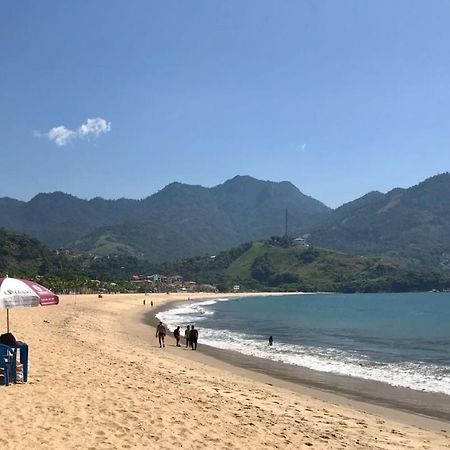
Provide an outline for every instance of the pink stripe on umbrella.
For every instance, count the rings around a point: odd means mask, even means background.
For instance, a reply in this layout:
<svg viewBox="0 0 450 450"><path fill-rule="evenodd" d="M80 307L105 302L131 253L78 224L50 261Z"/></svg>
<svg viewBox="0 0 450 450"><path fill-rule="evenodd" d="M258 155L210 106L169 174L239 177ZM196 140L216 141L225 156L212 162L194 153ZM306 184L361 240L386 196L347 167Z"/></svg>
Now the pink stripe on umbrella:
<svg viewBox="0 0 450 450"><path fill-rule="evenodd" d="M40 305L42 306L55 305L59 303L59 297L48 289L41 285L33 281L22 279L20 280L28 286L39 296L40 300Z"/></svg>

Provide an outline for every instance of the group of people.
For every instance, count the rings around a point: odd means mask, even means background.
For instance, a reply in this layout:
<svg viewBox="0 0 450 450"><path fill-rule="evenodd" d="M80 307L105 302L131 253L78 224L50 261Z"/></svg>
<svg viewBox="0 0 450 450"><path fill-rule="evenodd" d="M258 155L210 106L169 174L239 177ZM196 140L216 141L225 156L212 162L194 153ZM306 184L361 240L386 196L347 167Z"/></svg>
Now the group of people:
<svg viewBox="0 0 450 450"><path fill-rule="evenodd" d="M198 330L192 324L190 327L188 324L185 330L185 336L186 348L190 347L193 350L197 350L198 332Z"/></svg>
<svg viewBox="0 0 450 450"><path fill-rule="evenodd" d="M193 350L197 350L198 335L198 331L194 325L188 326L186 327L185 334L186 348L190 348ZM160 321L156 329L156 333L155 338L157 336L160 348L165 347L165 342L166 328L162 322ZM181 347L180 343L181 335L180 325L173 331L173 335L176 341L176 346Z"/></svg>
<svg viewBox="0 0 450 450"><path fill-rule="evenodd" d="M143 299L143 304L145 307L146 303L146 299ZM153 307L153 299L150 303L151 307Z"/></svg>
<svg viewBox="0 0 450 450"><path fill-rule="evenodd" d="M194 325L187 325L184 335L185 338L186 348L190 348L193 350L197 350L198 335L198 331ZM157 336L160 348L165 347L165 342L166 328L162 322L160 321L156 329L156 333L155 338ZM176 326L178 327L173 331L173 335L176 341L176 346L181 348L180 341L181 337L181 333L180 326ZM273 345L273 336L270 336L268 342L270 347Z"/></svg>

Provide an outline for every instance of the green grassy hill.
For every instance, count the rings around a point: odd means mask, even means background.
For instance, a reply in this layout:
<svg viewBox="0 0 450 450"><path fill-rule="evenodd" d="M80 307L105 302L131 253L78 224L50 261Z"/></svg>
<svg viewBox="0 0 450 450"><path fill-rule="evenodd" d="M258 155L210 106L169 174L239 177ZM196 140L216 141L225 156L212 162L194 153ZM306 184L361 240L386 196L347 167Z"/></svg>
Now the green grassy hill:
<svg viewBox="0 0 450 450"><path fill-rule="evenodd" d="M196 241L189 235L184 235L168 227L164 227L157 223L149 222L128 221L123 224L109 227L103 227L94 231L87 236L75 243L74 247L81 251L99 256L107 256L111 255L135 257L142 260L148 259L156 263L171 260L175 260L181 257L190 257L199 252L205 253L204 238L208 237L207 232Z"/></svg>
<svg viewBox="0 0 450 450"><path fill-rule="evenodd" d="M221 290L229 290L237 283L242 289L265 290L363 292L423 290L447 287L448 280L433 272L410 271L387 259L376 257L355 256L316 247L306 247L299 245L293 245L289 239L275 237L268 240L244 244L227 252L222 252L214 257L192 258L178 263L162 265L159 269L165 272L177 273L201 283L217 284Z"/></svg>

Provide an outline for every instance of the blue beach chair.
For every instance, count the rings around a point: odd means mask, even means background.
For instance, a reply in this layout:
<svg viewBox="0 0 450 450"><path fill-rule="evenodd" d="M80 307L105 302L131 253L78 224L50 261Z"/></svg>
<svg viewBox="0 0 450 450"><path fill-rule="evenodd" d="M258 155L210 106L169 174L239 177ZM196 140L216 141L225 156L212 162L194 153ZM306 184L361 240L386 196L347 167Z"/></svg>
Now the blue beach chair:
<svg viewBox="0 0 450 450"><path fill-rule="evenodd" d="M8 386L12 377L13 377L13 372L14 368L13 366L15 362L14 359L14 353L9 346L4 345L0 343L0 372L3 376L3 382L5 386Z"/></svg>

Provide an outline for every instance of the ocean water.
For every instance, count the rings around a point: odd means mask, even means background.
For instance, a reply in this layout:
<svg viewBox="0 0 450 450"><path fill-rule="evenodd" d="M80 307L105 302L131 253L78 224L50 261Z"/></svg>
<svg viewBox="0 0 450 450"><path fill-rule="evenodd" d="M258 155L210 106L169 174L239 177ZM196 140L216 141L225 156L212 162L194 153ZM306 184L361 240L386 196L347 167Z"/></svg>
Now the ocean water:
<svg viewBox="0 0 450 450"><path fill-rule="evenodd" d="M179 325L194 324L199 330L199 342L223 349L229 349L245 354L321 371L378 381L417 390L450 394L450 293L412 293L408 294L330 294L271 296L231 299L227 298L184 304L158 314L158 318L164 322L172 329ZM268 346L268 338L271 334L274 339L274 346Z"/></svg>

